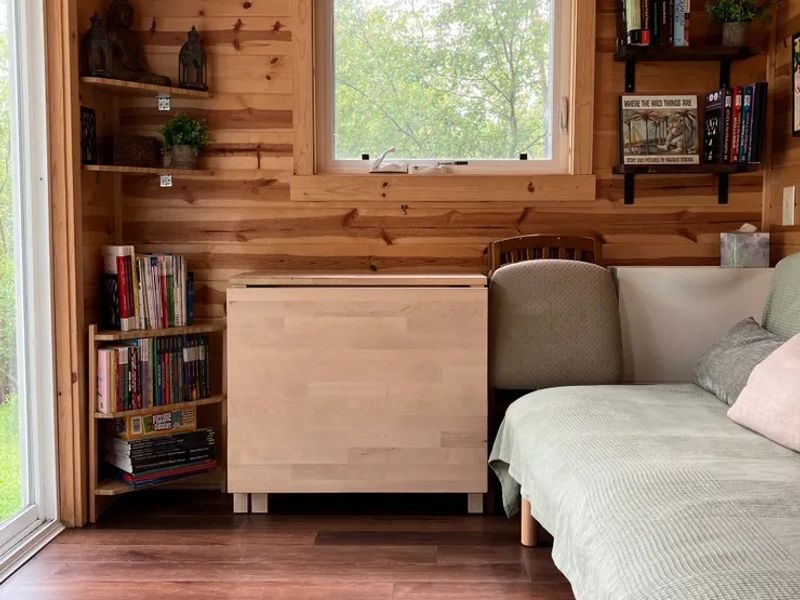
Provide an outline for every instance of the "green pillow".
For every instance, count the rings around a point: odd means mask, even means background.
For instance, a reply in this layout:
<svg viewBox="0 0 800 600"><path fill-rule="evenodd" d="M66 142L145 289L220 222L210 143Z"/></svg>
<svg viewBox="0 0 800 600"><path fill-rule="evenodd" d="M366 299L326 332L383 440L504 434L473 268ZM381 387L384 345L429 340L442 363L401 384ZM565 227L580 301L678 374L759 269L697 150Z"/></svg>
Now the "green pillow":
<svg viewBox="0 0 800 600"><path fill-rule="evenodd" d="M752 317L742 321L731 329L726 335L715 343L712 347L699 361L695 370L695 381L699 386L716 395L718 399L729 406L733 405L744 388L753 369L787 340L764 329Z"/></svg>

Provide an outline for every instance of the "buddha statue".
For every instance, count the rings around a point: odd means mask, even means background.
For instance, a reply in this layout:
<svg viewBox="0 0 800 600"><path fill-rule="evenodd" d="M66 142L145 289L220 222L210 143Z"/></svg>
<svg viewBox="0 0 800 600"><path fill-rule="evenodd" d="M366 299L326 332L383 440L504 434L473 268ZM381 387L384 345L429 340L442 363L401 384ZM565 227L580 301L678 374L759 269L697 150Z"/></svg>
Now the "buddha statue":
<svg viewBox="0 0 800 600"><path fill-rule="evenodd" d="M170 86L171 82L170 78L152 73L148 68L141 41L137 33L132 30L134 10L128 0L112 0L107 12L106 23L110 48L112 55L112 78L143 83Z"/></svg>

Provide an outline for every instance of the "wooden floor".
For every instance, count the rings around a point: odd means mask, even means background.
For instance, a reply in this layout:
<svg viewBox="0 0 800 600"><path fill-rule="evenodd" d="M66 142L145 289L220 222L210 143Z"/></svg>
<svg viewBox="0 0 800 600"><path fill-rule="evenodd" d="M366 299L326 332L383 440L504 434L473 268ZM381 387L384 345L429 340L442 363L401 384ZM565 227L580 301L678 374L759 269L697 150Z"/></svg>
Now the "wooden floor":
<svg viewBox="0 0 800 600"><path fill-rule="evenodd" d="M65 532L0 587L0 598L19 600L181 599L380 600L572 600L569 584L551 562L550 548L525 549L518 545L518 522L499 516L465 516L466 497L270 496L271 515L231 515L230 498L219 494L157 491L126 496L97 527Z"/></svg>

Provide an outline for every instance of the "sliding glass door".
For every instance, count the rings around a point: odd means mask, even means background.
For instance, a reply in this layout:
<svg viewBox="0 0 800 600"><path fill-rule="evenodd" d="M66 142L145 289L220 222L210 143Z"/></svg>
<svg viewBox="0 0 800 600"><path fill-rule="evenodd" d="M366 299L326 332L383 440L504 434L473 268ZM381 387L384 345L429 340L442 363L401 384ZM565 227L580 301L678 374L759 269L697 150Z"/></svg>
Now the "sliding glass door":
<svg viewBox="0 0 800 600"><path fill-rule="evenodd" d="M50 255L47 175L45 82L42 7L36 0L0 0L0 582L12 563L34 547L31 543L45 529L56 524L56 504L55 439L50 284Z"/></svg>

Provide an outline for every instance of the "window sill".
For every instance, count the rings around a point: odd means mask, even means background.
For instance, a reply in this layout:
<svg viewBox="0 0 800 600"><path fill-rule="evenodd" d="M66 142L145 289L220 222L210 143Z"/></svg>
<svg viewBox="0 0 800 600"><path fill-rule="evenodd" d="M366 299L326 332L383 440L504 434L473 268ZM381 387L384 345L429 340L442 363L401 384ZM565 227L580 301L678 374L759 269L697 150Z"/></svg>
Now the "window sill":
<svg viewBox="0 0 800 600"><path fill-rule="evenodd" d="M429 201L463 203L468 202L523 202L528 204L562 202L581 202L594 201L596 197L596 181L594 175L579 175L511 174L505 175L463 174L326 174L296 175L291 178L291 201L331 201L370 202L397 201Z"/></svg>

